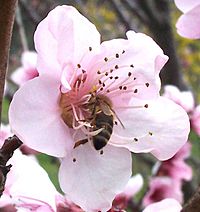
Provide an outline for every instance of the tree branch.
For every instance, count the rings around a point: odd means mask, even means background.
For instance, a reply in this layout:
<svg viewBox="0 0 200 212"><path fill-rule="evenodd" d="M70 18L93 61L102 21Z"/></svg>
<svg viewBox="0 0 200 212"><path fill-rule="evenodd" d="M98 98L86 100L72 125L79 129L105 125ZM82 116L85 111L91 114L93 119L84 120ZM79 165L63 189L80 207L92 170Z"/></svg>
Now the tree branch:
<svg viewBox="0 0 200 212"><path fill-rule="evenodd" d="M4 188L6 180L7 173L10 171L11 165L6 165L8 161L12 156L15 150L20 147L22 143L17 136L14 135L14 136L7 139L5 141L3 145L0 150L0 196L1 196L4 190Z"/></svg>
<svg viewBox="0 0 200 212"><path fill-rule="evenodd" d="M0 121L1 119L2 102L4 90L5 78L8 66L8 62L10 45L12 32L14 20L15 11L17 3L17 0L1 0L0 3L0 24L1 28L0 33Z"/></svg>
<svg viewBox="0 0 200 212"><path fill-rule="evenodd" d="M199 212L200 210L200 203L199 205L200 201L200 187L199 187L195 194L193 196L189 201L183 208L181 211L182 212Z"/></svg>

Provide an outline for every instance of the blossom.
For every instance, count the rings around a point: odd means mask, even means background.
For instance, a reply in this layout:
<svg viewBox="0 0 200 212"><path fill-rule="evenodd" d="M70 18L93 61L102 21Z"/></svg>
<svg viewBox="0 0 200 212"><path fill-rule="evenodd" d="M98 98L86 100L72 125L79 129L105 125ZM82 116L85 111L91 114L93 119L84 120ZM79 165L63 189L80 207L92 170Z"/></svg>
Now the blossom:
<svg viewBox="0 0 200 212"><path fill-rule="evenodd" d="M55 203L55 198L58 193L53 185L50 180L47 174L44 170L33 157L26 156L22 154L19 150L15 150L13 157L7 163L12 165L12 169L8 172L4 191L1 197L0 202L0 207L3 210L14 211L18 210L21 211L54 212L55 208L56 208ZM4 126L0 133L0 142L2 146L4 141L10 134L8 126Z"/></svg>
<svg viewBox="0 0 200 212"><path fill-rule="evenodd" d="M152 204L146 207L143 211L144 212L169 212L167 211L174 212L180 212L182 208L180 204L175 199L169 198L167 198L159 202L155 203Z"/></svg>
<svg viewBox="0 0 200 212"><path fill-rule="evenodd" d="M9 117L13 132L28 146L38 151L63 158L59 172L59 179L62 190L66 193L67 199L77 204L85 211L108 211L115 196L122 191L131 175L131 156L130 151L137 152L150 152L159 159L163 160L171 158L187 140L189 129L189 123L187 115L183 109L168 99L159 96L160 84L159 72L166 62L168 58L154 41L146 35L131 31L127 32L127 39L114 39L100 44L100 36L95 26L79 13L75 8L68 6L60 6L52 10L48 15L38 26L34 36L36 49L38 54L37 69L40 76L23 85L15 94L10 106Z"/></svg>
<svg viewBox="0 0 200 212"><path fill-rule="evenodd" d="M200 1L198 0L175 0L175 3L178 8L184 13L178 20L176 25L177 29L177 32L182 36L187 38L196 39L200 38L200 20L199 16L200 10Z"/></svg>
<svg viewBox="0 0 200 212"><path fill-rule="evenodd" d="M193 111L195 103L194 98L194 97L191 91L181 91L175 86L171 85L167 85L165 86L164 87L164 91L163 96L170 99L181 106L184 110L188 113L192 111Z"/></svg>
<svg viewBox="0 0 200 212"><path fill-rule="evenodd" d="M200 105L198 105L193 111L193 112L190 117L191 121L191 126L194 131L200 136Z"/></svg>
<svg viewBox="0 0 200 212"><path fill-rule="evenodd" d="M181 189L181 182L179 181L173 180L172 178L166 177L155 177L151 179L149 185L149 190L145 195L143 199L143 205L146 206L152 203L160 201L166 198L173 198L177 200L178 202L182 203L183 199L183 195Z"/></svg>
<svg viewBox="0 0 200 212"><path fill-rule="evenodd" d="M16 84L20 86L25 83L25 82L38 76L38 72L36 68L37 59L37 55L36 52L32 51L26 51L22 53L22 54L21 60L22 66L18 68L12 73L11 78Z"/></svg>
<svg viewBox="0 0 200 212"><path fill-rule="evenodd" d="M167 160L162 162L159 167L157 173L158 176L168 176L175 180L184 180L188 181L191 180L192 176L192 170L190 166L186 164L185 159L187 159L189 157L191 150L191 145L188 141L171 159Z"/></svg>

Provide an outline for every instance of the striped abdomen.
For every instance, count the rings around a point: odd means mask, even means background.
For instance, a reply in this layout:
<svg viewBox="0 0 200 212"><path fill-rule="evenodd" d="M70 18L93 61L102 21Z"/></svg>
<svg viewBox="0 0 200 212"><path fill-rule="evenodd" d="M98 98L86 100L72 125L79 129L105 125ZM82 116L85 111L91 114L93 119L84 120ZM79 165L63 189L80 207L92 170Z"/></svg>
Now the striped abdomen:
<svg viewBox="0 0 200 212"><path fill-rule="evenodd" d="M97 130L101 128L104 128L100 133L92 137L93 143L95 149L98 150L102 149L108 142L110 138L113 131L113 115L107 115L103 112L97 113L94 121L94 126L95 126L94 130Z"/></svg>

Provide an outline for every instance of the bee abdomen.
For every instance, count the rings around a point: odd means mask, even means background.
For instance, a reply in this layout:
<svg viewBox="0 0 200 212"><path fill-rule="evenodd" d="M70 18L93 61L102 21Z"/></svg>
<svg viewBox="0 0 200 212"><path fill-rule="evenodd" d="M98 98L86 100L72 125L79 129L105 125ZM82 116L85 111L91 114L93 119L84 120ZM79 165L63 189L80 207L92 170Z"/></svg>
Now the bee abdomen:
<svg viewBox="0 0 200 212"><path fill-rule="evenodd" d="M103 148L108 142L111 136L113 129L113 118L112 114L111 116L106 115L103 113L98 113L96 119L96 129L104 128L100 133L95 136L93 136L93 143L96 150L99 150Z"/></svg>

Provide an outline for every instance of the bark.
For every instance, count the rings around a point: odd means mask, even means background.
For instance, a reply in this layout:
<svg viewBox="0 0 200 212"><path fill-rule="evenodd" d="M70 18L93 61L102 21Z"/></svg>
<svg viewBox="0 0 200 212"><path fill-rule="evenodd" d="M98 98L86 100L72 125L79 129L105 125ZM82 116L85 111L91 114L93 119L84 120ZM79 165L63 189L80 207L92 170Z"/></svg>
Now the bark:
<svg viewBox="0 0 200 212"><path fill-rule="evenodd" d="M8 66L8 62L10 46L12 32L14 20L16 6L17 4L17 0L1 0L0 3L0 49L0 119L1 121L2 102L4 90L5 78Z"/></svg>

